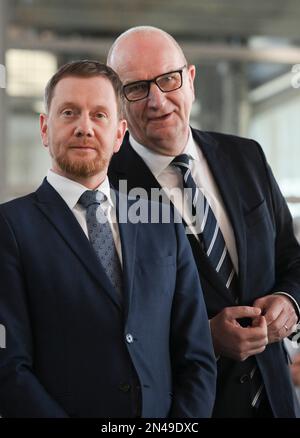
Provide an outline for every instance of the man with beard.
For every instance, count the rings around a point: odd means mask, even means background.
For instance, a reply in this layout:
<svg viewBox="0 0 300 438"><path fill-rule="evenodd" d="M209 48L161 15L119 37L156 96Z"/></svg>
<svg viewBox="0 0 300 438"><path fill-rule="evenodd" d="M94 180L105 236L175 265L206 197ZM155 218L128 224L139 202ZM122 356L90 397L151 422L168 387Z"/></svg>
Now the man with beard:
<svg viewBox="0 0 300 438"><path fill-rule="evenodd" d="M10 417L206 417L211 415L215 392L216 369L207 316L197 273L188 242L178 223L131 223L125 216L133 202L111 190L107 176L107 170L111 157L121 146L127 123L121 118L121 83L114 71L96 61L77 61L62 66L47 84L45 99L47 113L40 116L42 142L51 154L52 167L43 183L35 193L2 205L0 209L0 324L6 329L6 348L0 348L0 416ZM144 203L149 210L152 205Z"/></svg>

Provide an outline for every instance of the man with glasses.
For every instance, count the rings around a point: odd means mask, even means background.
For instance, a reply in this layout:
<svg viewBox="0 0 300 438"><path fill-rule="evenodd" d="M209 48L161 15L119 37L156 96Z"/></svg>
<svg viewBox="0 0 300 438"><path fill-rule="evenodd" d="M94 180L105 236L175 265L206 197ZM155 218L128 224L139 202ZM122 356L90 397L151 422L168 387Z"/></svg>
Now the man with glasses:
<svg viewBox="0 0 300 438"><path fill-rule="evenodd" d="M200 275L209 317L216 356L218 360L218 382L214 417L249 417L258 416L295 417L299 412L291 382L282 340L293 332L299 316L300 288L300 250L292 232L292 219L259 145L254 141L224 134L203 132L190 128L189 121L194 95L195 66L188 64L181 48L171 36L160 29L149 27L137 27L127 31L117 38L109 52L108 63L119 75L123 84L125 114L129 130L118 153L114 156L109 171L110 179L118 188L121 180L127 180L127 190L138 187L146 189L150 197L152 188L163 188L168 196L175 187L179 190L172 192L172 203L182 215ZM194 226L199 213L201 226ZM195 208L200 200L201 210Z"/></svg>

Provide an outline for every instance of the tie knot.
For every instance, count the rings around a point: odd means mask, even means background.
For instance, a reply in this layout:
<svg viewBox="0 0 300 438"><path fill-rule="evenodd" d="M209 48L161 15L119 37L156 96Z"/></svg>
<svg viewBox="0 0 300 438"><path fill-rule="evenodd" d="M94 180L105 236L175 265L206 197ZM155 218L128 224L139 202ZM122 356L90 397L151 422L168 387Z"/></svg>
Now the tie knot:
<svg viewBox="0 0 300 438"><path fill-rule="evenodd" d="M182 169L183 168L189 168L190 159L189 155L185 154L182 154L177 156L172 160L171 164Z"/></svg>
<svg viewBox="0 0 300 438"><path fill-rule="evenodd" d="M88 190L83 193L79 199L78 203L84 207L86 209L90 206L94 204L98 204L99 205L107 199L106 195L99 191Z"/></svg>

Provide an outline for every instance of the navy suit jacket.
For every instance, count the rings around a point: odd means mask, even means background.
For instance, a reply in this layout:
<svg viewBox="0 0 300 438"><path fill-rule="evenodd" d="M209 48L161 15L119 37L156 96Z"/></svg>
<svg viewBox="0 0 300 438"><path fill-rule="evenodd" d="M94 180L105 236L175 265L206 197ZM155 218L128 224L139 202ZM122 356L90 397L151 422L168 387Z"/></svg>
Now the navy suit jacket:
<svg viewBox="0 0 300 438"><path fill-rule="evenodd" d="M221 194L228 215L234 230L238 254L239 274L239 305L252 305L256 298L279 291L287 292L300 304L300 250L293 233L292 220L285 201L277 185L260 146L254 141L235 136L191 130L196 143L200 145ZM292 417L300 414L291 381L287 364L287 356L282 342L268 345L265 351L256 357L274 415L281 417ZM242 415L249 404L250 383L240 377L248 374L253 365L250 361L240 363L228 360L219 360L218 367L217 395L215 410L216 416L232 416L233 411ZM144 187L150 196L151 187L160 187L158 182L144 162L132 148L127 134L119 152L113 157L109 171L110 182L117 188L120 180L127 180L128 191L135 187ZM190 233L189 239L198 268L209 318L213 317L226 307L235 305L233 299L219 279L197 241ZM241 389L238 385L243 385L244 397L241 398Z"/></svg>
<svg viewBox="0 0 300 438"><path fill-rule="evenodd" d="M197 272L190 247L180 226L172 224L119 223L122 249L124 290L122 296L118 296L104 272L88 240L73 214L59 195L45 180L37 192L0 206L0 323L6 327L6 349L0 349L0 414L5 417L178 417L206 417L211 415L215 393L216 369L207 316ZM121 196L125 205L128 199Z"/></svg>

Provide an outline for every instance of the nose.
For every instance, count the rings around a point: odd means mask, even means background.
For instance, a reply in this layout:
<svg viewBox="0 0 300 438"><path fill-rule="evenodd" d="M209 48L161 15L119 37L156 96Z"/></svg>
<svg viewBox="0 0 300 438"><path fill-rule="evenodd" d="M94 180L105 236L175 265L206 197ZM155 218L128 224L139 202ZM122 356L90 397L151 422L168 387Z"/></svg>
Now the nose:
<svg viewBox="0 0 300 438"><path fill-rule="evenodd" d="M155 83L151 83L150 88L148 99L148 104L149 108L155 109L163 107L166 100L165 92L164 94Z"/></svg>
<svg viewBox="0 0 300 438"><path fill-rule="evenodd" d="M75 129L74 134L77 137L93 137L94 133L92 122L90 119L89 115L83 115L78 119L78 123Z"/></svg>

